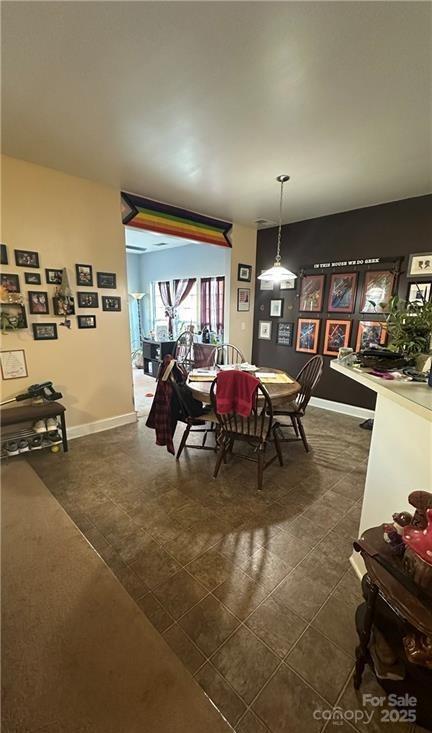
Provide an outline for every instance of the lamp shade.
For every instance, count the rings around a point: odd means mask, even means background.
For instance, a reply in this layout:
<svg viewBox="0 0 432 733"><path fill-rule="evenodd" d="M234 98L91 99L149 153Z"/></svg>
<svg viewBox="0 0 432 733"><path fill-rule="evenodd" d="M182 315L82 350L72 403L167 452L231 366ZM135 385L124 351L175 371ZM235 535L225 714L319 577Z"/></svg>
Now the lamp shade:
<svg viewBox="0 0 432 733"><path fill-rule="evenodd" d="M285 279L293 279L297 278L297 275L286 268L279 263L280 262L275 261L274 265L270 268L259 275L258 279L265 281L279 282Z"/></svg>
<svg viewBox="0 0 432 733"><path fill-rule="evenodd" d="M132 292L128 294L136 300L141 300L145 295L145 293L137 292L132 293Z"/></svg>

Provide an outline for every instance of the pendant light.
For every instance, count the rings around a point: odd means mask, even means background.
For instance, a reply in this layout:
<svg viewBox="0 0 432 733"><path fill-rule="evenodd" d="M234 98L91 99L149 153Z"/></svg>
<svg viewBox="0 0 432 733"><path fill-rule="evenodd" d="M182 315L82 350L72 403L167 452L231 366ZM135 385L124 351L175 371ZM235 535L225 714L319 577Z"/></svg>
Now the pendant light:
<svg viewBox="0 0 432 733"><path fill-rule="evenodd" d="M280 175L275 179L281 184L280 194L279 222L277 244L277 251L273 266L261 274L258 279L265 281L279 282L284 279L293 279L297 277L297 275L286 268L281 263L280 247L281 239L282 220L283 188L284 184L291 178L287 175Z"/></svg>

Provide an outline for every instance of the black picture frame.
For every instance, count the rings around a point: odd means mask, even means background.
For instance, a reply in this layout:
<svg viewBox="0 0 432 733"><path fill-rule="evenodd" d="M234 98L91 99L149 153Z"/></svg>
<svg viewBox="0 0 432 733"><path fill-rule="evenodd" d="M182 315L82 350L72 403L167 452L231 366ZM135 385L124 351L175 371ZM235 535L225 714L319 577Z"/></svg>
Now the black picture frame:
<svg viewBox="0 0 432 733"><path fill-rule="evenodd" d="M63 271L62 269L52 268L45 268L45 275L46 283L50 285L60 285L62 281Z"/></svg>
<svg viewBox="0 0 432 733"><path fill-rule="evenodd" d="M425 280L420 282L408 282L408 287L406 300L412 303L416 302L417 303L421 304L429 302L431 300L432 286L432 281Z"/></svg>
<svg viewBox="0 0 432 733"><path fill-rule="evenodd" d="M77 319L78 329L92 329L96 328L96 316L93 314L89 315L78 315Z"/></svg>
<svg viewBox="0 0 432 733"><path fill-rule="evenodd" d="M102 296L102 310L110 312L121 312L121 296Z"/></svg>
<svg viewBox="0 0 432 733"><path fill-rule="evenodd" d="M56 316L62 317L66 316L75 315L75 301L73 297L69 298L69 302L68 307L66 315L59 307L59 303L61 299L57 296L52 297L53 307L53 314Z"/></svg>
<svg viewBox="0 0 432 733"><path fill-rule="evenodd" d="M407 271L407 278L422 281L431 279L432 273L432 251L424 253L410 253Z"/></svg>
<svg viewBox="0 0 432 733"><path fill-rule="evenodd" d="M277 325L276 344L291 347L293 346L294 336L294 329L295 325L294 322L280 321Z"/></svg>
<svg viewBox="0 0 432 733"><path fill-rule="evenodd" d="M97 292L87 292L77 291L77 304L78 308L99 308L99 296Z"/></svg>
<svg viewBox="0 0 432 733"><path fill-rule="evenodd" d="M33 336L34 340L54 340L58 339L57 324L55 323L32 323L33 332Z"/></svg>
<svg viewBox="0 0 432 733"><path fill-rule="evenodd" d="M107 289L116 289L116 273L104 272L97 272L97 287Z"/></svg>
<svg viewBox="0 0 432 733"><path fill-rule="evenodd" d="M33 315L44 315L49 314L49 307L48 292L44 291L28 291L27 295L29 299L29 313Z"/></svg>
<svg viewBox="0 0 432 733"><path fill-rule="evenodd" d="M238 278L237 276L238 281L243 282L251 282L252 274L252 265L245 264L239 263L238 266Z"/></svg>
<svg viewBox="0 0 432 733"><path fill-rule="evenodd" d="M76 277L76 282L77 286L84 287L93 287L93 269L92 265L86 264L78 263L75 265Z"/></svg>
<svg viewBox="0 0 432 733"><path fill-rule="evenodd" d="M15 261L16 266L20 267L39 268L39 253L35 251L31 251L15 249L14 251Z"/></svg>
<svg viewBox="0 0 432 733"><path fill-rule="evenodd" d="M5 324L3 326L5 331L13 331L16 329L26 329L28 324L27 323L27 319L25 307L23 304L17 303L4 303L0 305L1 312L4 314L8 313L11 318L16 319L16 323L9 326Z"/></svg>
<svg viewBox="0 0 432 733"><path fill-rule="evenodd" d="M5 288L9 293L17 293L21 292L18 274L0 273L0 282L1 286Z"/></svg>
<svg viewBox="0 0 432 733"><path fill-rule="evenodd" d="M2 243L0 243L0 264L3 265L7 265L8 263L8 257L7 248L6 244Z"/></svg>
<svg viewBox="0 0 432 733"><path fill-rule="evenodd" d="M25 280L25 284L36 285L41 285L41 277L40 273L32 272L25 272L24 275Z"/></svg>
<svg viewBox="0 0 432 733"><path fill-rule="evenodd" d="M288 278L282 279L279 283L279 290L282 291L291 290L295 290L298 278L294 277L290 278Z"/></svg>
<svg viewBox="0 0 432 733"><path fill-rule="evenodd" d="M240 287L242 288L237 288L237 312L250 312L251 292L251 288L246 288ZM247 296L243 295L247 292Z"/></svg>

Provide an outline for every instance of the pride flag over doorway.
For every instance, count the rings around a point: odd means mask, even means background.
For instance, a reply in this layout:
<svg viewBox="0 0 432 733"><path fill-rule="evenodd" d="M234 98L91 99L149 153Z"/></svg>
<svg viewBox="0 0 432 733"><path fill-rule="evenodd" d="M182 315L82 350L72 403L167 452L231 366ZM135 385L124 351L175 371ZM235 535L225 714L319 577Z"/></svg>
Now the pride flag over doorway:
<svg viewBox="0 0 432 733"><path fill-rule="evenodd" d="M123 225L185 238L189 240L226 247L231 247L228 233L232 226L230 222L215 219L132 194L121 192L121 209Z"/></svg>

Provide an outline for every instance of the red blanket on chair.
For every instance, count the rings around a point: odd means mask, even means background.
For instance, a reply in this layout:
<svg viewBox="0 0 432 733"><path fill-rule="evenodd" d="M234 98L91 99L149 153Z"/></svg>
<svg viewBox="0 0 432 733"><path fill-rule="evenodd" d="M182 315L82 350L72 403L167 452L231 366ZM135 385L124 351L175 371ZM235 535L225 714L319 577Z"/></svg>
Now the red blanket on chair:
<svg viewBox="0 0 432 733"><path fill-rule="evenodd" d="M216 406L217 412L221 414L234 413L247 417L251 412L255 393L259 384L259 380L255 377L245 372L237 370L228 370L219 373L216 380Z"/></svg>

